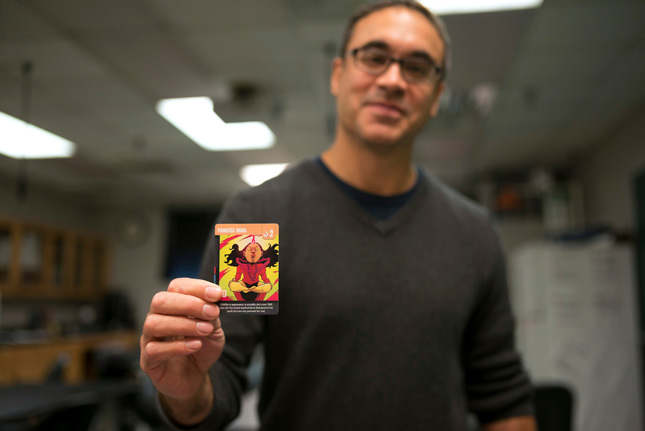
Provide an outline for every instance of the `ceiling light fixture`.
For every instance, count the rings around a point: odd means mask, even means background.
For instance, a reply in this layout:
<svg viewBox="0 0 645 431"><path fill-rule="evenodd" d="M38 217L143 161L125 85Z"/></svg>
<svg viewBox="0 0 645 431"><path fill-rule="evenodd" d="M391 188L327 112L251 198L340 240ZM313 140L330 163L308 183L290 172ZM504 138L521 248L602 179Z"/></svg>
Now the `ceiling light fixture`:
<svg viewBox="0 0 645 431"><path fill-rule="evenodd" d="M284 171L288 164L286 163L279 163L275 164L268 164L246 165L240 169L240 176L245 182L251 186L256 186L261 184L268 180L277 176Z"/></svg>
<svg viewBox="0 0 645 431"><path fill-rule="evenodd" d="M0 153L12 158L19 159L32 159L61 158L72 157L76 149L76 144L57 135L4 113L0 111Z"/></svg>
<svg viewBox="0 0 645 431"><path fill-rule="evenodd" d="M441 15L446 15L476 13L537 8L542 4L543 0L419 0L422 4L434 13Z"/></svg>
<svg viewBox="0 0 645 431"><path fill-rule="evenodd" d="M193 97L187 98L163 99L157 103L156 108L158 113L194 142L203 148L210 151L226 151L264 149L272 147L275 143L275 136L268 126L262 122L250 122L226 123L214 112L212 99L206 97Z"/></svg>

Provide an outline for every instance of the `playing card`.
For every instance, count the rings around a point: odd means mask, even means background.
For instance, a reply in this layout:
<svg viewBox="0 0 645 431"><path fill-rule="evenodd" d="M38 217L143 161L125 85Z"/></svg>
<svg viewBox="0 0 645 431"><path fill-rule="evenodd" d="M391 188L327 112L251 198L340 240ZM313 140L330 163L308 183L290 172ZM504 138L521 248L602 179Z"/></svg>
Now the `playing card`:
<svg viewBox="0 0 645 431"><path fill-rule="evenodd" d="M214 281L223 289L223 295L218 305L223 315L228 313L257 315L270 314L278 314L279 306L278 298L279 294L279 238L278 225L274 223L270 224L216 224L215 231L216 241L218 248L214 270Z"/></svg>

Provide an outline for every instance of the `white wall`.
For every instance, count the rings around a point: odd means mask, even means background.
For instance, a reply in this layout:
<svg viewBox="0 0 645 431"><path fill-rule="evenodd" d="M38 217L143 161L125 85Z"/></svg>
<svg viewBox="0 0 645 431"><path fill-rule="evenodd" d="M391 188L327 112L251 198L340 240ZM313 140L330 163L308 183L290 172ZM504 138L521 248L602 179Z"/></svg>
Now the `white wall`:
<svg viewBox="0 0 645 431"><path fill-rule="evenodd" d="M118 239L119 220L125 210L130 212L131 208L102 210L99 219L99 225L103 234L111 240L110 284L113 288L123 290L132 301L139 329L149 309L150 302L155 293L167 289L167 282L163 278L163 267L165 259L166 245L166 230L165 209L157 207L136 209L137 214L149 221L150 233L147 239L143 244L136 246L129 246Z"/></svg>
<svg viewBox="0 0 645 431"><path fill-rule="evenodd" d="M582 184L584 196L586 219L589 224L607 223L619 231L632 232L636 229L633 185L634 175L640 170L645 169L645 110L632 119L624 128L605 141L589 150L578 162L576 168L576 173Z"/></svg>
<svg viewBox="0 0 645 431"><path fill-rule="evenodd" d="M87 231L94 231L96 226L94 213L90 207L83 202L71 196L58 193L54 190L33 186L29 187L26 199L22 201L18 199L14 182L10 179L0 177L0 217L10 218L39 223L49 226L64 228L69 228Z"/></svg>

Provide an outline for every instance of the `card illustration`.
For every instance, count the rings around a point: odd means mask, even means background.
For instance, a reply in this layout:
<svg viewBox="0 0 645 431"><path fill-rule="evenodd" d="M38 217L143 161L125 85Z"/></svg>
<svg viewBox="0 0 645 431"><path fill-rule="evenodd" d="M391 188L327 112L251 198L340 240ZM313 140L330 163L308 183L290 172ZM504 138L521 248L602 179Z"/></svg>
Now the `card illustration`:
<svg viewBox="0 0 645 431"><path fill-rule="evenodd" d="M278 314L279 282L278 270L279 266L279 237L277 224L218 224L215 228L215 233L219 246L219 251L214 269L215 281L223 290L223 296L219 304L222 313L252 314Z"/></svg>

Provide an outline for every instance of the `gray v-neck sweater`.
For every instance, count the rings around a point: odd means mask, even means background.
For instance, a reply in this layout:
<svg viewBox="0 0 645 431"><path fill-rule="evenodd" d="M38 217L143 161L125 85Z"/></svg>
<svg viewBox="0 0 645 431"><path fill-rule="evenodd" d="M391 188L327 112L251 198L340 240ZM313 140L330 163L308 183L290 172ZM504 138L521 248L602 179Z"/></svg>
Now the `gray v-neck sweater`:
<svg viewBox="0 0 645 431"><path fill-rule="evenodd" d="M245 369L257 344L264 343L265 371L260 391L259 412L262 430L426 430L457 431L466 429L466 413L471 410L484 422L532 413L530 384L513 344L513 320L508 299L503 258L496 233L485 211L426 173L408 203L392 217L378 221L353 202L314 161L305 161L274 179L237 195L228 202L218 221L229 223L280 223L280 310L278 316L221 316L226 338L225 353L211 371L216 399L212 413L198 429L209 430L221 429L237 415L245 381ZM202 277L212 281L216 245L211 238L205 254Z"/></svg>

